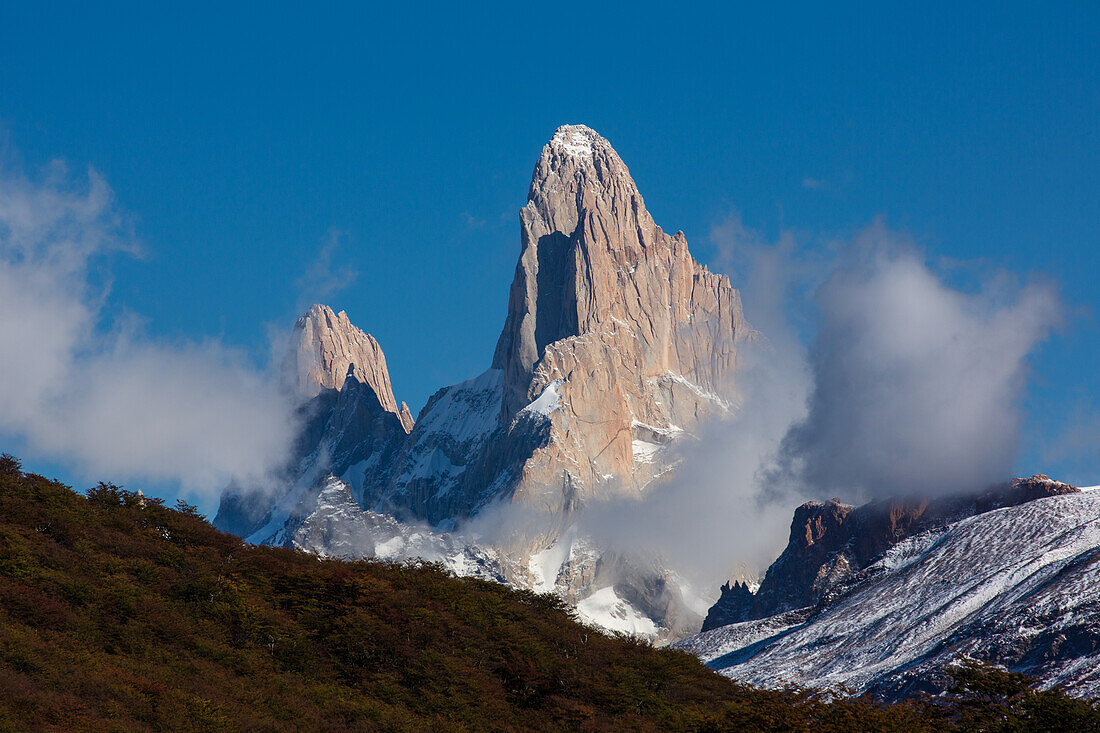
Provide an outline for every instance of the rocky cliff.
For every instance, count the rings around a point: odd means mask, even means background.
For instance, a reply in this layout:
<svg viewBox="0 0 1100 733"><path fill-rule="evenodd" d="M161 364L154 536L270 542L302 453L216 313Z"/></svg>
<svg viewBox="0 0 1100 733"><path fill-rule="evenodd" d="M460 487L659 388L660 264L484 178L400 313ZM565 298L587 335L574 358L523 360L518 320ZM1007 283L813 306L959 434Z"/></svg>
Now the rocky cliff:
<svg viewBox="0 0 1100 733"><path fill-rule="evenodd" d="M376 339L354 326L342 310L338 315L325 305L314 305L295 323L282 364L284 388L302 403L299 408L300 428L293 455L289 456L281 479L265 486L231 486L224 492L214 523L219 528L263 542L283 530L288 518L300 516L299 504L314 502L323 475L349 475L350 492L362 502L364 487L387 483L414 422L406 405L395 401L384 354Z"/></svg>
<svg viewBox="0 0 1100 733"><path fill-rule="evenodd" d="M525 409L538 409L551 422L549 442L532 456L515 488L518 499L562 509L570 498L583 501L612 491L641 492L663 467L660 454L664 444L708 415L726 410L736 398L734 379L738 342L752 333L743 317L739 295L725 276L711 273L692 258L682 231L670 237L654 222L625 164L607 141L586 126L562 126L542 150L534 172L526 206L520 211L521 251L509 297L509 309L492 364L503 372L502 422L510 422Z"/></svg>
<svg viewBox="0 0 1100 733"><path fill-rule="evenodd" d="M413 420L407 405L403 402L398 405L393 393L385 357L380 346L374 337L353 325L344 311L335 314L327 305L315 304L308 309L295 324L282 365L283 382L306 398L314 397L324 390L341 390L351 366L358 381L369 386L374 392L383 409L398 416L406 432L412 431Z"/></svg>
<svg viewBox="0 0 1100 733"><path fill-rule="evenodd" d="M508 310L490 370L473 381L440 391L422 411L406 458L393 483L379 498L385 508L435 521L472 515L493 500L517 502L553 515L567 513L579 504L620 493L639 494L668 467L668 443L709 416L726 412L737 399L735 376L739 343L753 334L743 316L739 295L726 277L710 272L692 258L682 232L671 237L655 224L625 164L606 140L583 125L561 126L540 153L520 220L520 254L509 296ZM461 426L440 429L441 424L454 423L460 413Z"/></svg>

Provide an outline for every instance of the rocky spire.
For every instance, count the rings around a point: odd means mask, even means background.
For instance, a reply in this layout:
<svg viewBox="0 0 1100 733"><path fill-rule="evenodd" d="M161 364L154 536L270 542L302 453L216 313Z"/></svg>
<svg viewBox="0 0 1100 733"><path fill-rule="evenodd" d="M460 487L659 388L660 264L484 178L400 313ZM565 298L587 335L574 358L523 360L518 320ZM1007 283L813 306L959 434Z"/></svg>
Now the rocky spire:
<svg viewBox="0 0 1100 733"><path fill-rule="evenodd" d="M404 403L399 407L393 394L385 358L380 346L374 337L353 325L344 311L336 313L326 305L314 304L296 323L282 367L284 380L304 398L314 397L324 389L341 390L348 376L354 374L358 381L371 386L384 410L398 415L407 433L412 429L412 417Z"/></svg>
<svg viewBox="0 0 1100 733"><path fill-rule="evenodd" d="M495 352L493 366L505 371L504 419L508 419L537 395L546 384L532 384L532 377L548 345L571 337L622 332L612 340L630 341L640 375L655 376L672 371L710 392L719 393L731 374L735 356L733 343L752 331L743 319L739 295L727 278L710 272L691 257L682 231L671 237L655 224L625 164L606 139L584 125L564 125L543 148L535 167L526 205L520 212L521 253L510 293L508 315Z"/></svg>
<svg viewBox="0 0 1100 733"><path fill-rule="evenodd" d="M602 231L608 255L619 255L639 237L623 237L623 230L635 229L640 222L651 240L652 221L622 160L606 140L584 125L564 125L543 148L533 174L526 205L520 212L521 253L510 292L508 315L494 355L493 367L505 370L511 394L505 397L506 418L526 404L526 381L547 344L581 332L582 314L594 302L593 283L580 278L579 266L592 265L586 256L592 237L585 238L584 226L591 215Z"/></svg>

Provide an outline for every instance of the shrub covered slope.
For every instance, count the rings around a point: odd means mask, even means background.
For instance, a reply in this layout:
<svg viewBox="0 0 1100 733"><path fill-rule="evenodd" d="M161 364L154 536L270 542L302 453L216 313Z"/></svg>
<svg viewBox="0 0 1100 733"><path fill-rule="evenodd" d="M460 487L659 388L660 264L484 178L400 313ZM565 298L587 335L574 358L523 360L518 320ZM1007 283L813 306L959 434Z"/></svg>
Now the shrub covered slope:
<svg viewBox="0 0 1100 733"><path fill-rule="evenodd" d="M897 730L997 729L1049 720L1080 730L1096 726L1096 713L1088 703L1032 692L1018 679L1013 687L974 670L965 704L880 706L857 699L826 704L795 692L765 692L739 686L717 675L686 654L603 635L575 622L555 599L476 580L453 578L435 567L335 561L283 549L250 546L213 528L185 504L175 509L104 483L81 496L62 484L22 471L18 462L6 455L0 462L0 729L141 730Z"/></svg>

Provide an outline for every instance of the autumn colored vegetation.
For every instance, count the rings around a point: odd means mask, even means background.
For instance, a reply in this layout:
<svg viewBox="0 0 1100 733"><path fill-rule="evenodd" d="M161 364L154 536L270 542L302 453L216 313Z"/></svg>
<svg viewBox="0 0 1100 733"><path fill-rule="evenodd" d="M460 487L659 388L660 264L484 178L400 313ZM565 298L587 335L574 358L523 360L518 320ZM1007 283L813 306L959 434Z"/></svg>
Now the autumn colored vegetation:
<svg viewBox="0 0 1100 733"><path fill-rule="evenodd" d="M1098 730L1100 717L1093 705L1053 693L1035 693L1023 678L973 666L962 668L959 693L950 704L919 702L887 706L864 700L821 701L799 691L763 691L740 686L714 673L688 654L604 635L577 623L558 600L477 580L453 578L436 566L328 560L291 550L251 546L214 528L185 503L174 507L104 483L81 495L62 484L23 471L16 458L0 458L0 730L368 730L509 731L532 730L806 731L1039 730Z"/></svg>

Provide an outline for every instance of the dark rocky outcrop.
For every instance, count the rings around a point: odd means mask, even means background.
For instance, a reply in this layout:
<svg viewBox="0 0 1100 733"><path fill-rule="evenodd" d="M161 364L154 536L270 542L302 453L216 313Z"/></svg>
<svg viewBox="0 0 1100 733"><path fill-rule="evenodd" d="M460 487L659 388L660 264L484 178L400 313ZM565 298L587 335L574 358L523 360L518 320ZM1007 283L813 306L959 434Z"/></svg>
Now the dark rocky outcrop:
<svg viewBox="0 0 1100 733"><path fill-rule="evenodd" d="M705 631L741 621L750 616L754 599L754 595L747 584L742 581L735 581L732 585L728 582L722 585L720 599L710 608L700 631Z"/></svg>

